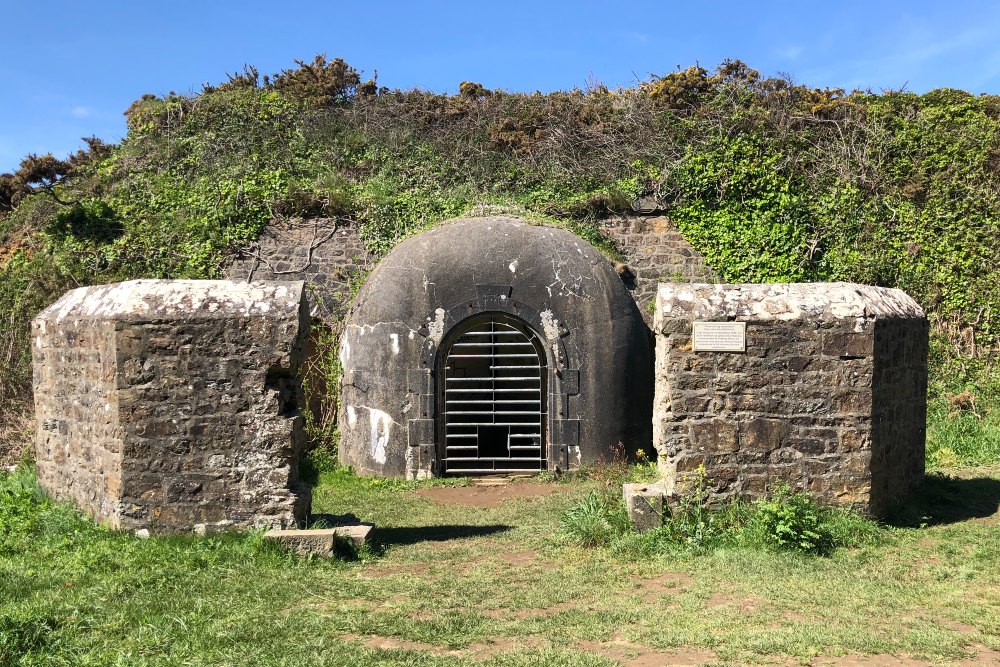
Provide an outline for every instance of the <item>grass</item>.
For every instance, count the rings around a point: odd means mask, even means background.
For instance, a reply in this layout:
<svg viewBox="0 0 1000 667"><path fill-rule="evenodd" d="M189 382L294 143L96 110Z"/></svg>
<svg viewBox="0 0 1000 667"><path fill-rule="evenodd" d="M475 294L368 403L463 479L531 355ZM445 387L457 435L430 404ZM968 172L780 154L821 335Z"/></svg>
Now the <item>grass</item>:
<svg viewBox="0 0 1000 667"><path fill-rule="evenodd" d="M967 470L958 475L932 474L924 491L877 546L837 550L826 558L739 547L665 554L633 560L606 549L580 549L564 537L559 524L566 510L599 485L588 478L558 485L559 492L482 508L441 504L419 493L442 482L405 482L361 479L341 471L321 473L315 496L316 512L352 512L379 525L372 549L357 561L299 560L264 542L259 534L141 539L101 529L68 508L34 494L32 473L24 468L0 478L0 532L22 524L27 503L31 532L0 542L0 665L609 665L678 652L711 664L810 662L817 656L876 654L910 655L940 664L1000 646L1000 537L996 525L1000 469Z"/></svg>
<svg viewBox="0 0 1000 667"><path fill-rule="evenodd" d="M957 410L943 399L930 401L928 408L928 427L927 440L928 462L933 466L952 467L960 465L981 465L1000 460L1000 400L995 400L991 409L981 411L972 408Z"/></svg>
<svg viewBox="0 0 1000 667"><path fill-rule="evenodd" d="M929 467L983 466L1000 462L1000 367L995 360L987 358L970 367L953 358L947 358L938 350L932 356L930 389L928 397L927 442L927 462ZM939 345L939 341L932 341L932 347Z"/></svg>

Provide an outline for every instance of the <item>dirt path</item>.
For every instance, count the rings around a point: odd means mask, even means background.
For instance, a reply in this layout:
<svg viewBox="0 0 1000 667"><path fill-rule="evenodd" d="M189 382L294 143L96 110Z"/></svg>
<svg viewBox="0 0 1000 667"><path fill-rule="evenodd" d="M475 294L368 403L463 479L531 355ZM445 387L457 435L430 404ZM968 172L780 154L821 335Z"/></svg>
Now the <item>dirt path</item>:
<svg viewBox="0 0 1000 667"><path fill-rule="evenodd" d="M461 487L437 487L422 489L415 492L417 496L447 505L486 508L498 507L509 501L523 498L540 497L571 490L571 487L554 484L545 484L525 482L512 482L508 483L484 483Z"/></svg>

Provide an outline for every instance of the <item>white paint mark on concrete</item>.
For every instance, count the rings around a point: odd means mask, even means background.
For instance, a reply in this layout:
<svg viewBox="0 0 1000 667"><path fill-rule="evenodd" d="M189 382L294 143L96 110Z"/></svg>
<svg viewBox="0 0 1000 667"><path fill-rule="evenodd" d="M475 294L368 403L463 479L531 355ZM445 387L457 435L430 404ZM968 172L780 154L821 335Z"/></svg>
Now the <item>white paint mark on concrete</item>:
<svg viewBox="0 0 1000 667"><path fill-rule="evenodd" d="M509 264L509 269L512 273L516 273L516 272L518 265L518 261L519 260L515 259Z"/></svg>
<svg viewBox="0 0 1000 667"><path fill-rule="evenodd" d="M429 336L435 343L439 344L443 338L445 319L445 311L442 307L435 310L435 318L428 323Z"/></svg>
<svg viewBox="0 0 1000 667"><path fill-rule="evenodd" d="M348 362L350 358L350 345L346 335L342 337L339 354L339 358L342 368L346 368Z"/></svg>
<svg viewBox="0 0 1000 667"><path fill-rule="evenodd" d="M551 310L545 310L540 313L544 334L549 341L554 341L560 339L558 321L554 316Z"/></svg>
<svg viewBox="0 0 1000 667"><path fill-rule="evenodd" d="M413 453L413 447L406 446L404 455L405 459L405 476L408 481L412 481L414 478Z"/></svg>
<svg viewBox="0 0 1000 667"><path fill-rule="evenodd" d="M582 464L582 457L581 448L578 446L569 446L568 452L569 456L573 460L570 464L570 468L579 468Z"/></svg>
<svg viewBox="0 0 1000 667"><path fill-rule="evenodd" d="M394 422L388 414L380 410L369 408L370 437L370 454L375 461L380 464L385 464L386 460L386 448L391 432L391 427Z"/></svg>
<svg viewBox="0 0 1000 667"><path fill-rule="evenodd" d="M353 427L357 422L357 413L355 407L352 405L348 405L347 408L348 424Z"/></svg>
<svg viewBox="0 0 1000 667"><path fill-rule="evenodd" d="M391 342L391 348L394 355L398 355L400 351L399 340L399 335L396 333L389 334Z"/></svg>

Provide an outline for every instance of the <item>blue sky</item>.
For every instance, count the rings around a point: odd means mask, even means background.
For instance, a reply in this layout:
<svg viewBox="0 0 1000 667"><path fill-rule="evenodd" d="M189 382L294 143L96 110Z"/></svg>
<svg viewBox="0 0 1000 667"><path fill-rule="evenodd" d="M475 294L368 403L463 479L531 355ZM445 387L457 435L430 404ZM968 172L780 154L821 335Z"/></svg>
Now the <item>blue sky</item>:
<svg viewBox="0 0 1000 667"><path fill-rule="evenodd" d="M808 86L883 89L904 87L917 93L940 87L962 88L977 93L1000 93L1000 3L968 1L854 2L675 1L647 2L442 1L372 2L228 2L173 0L169 2L50 0L45 4L0 0L3 25L0 47L0 172L14 169L24 154L52 152L61 157L81 146L80 137L93 135L115 142L125 133L122 111L142 93L196 92L204 82L217 83L247 62L270 74L321 52L344 59L367 74L377 69L380 85L454 92L463 79L513 91L555 90L583 86L595 79L614 87L699 62L710 69L726 58L739 58L767 75L786 73Z"/></svg>

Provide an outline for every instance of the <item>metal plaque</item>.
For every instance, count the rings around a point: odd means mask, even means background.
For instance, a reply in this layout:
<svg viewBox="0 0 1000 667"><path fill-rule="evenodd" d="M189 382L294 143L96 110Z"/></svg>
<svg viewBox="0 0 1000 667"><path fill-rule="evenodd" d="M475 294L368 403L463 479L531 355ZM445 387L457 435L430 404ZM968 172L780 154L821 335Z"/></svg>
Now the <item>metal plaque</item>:
<svg viewBox="0 0 1000 667"><path fill-rule="evenodd" d="M733 352L746 352L746 322L724 322L694 321L693 326L692 343L694 351Z"/></svg>

